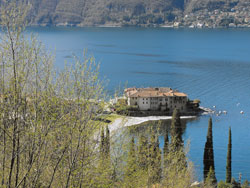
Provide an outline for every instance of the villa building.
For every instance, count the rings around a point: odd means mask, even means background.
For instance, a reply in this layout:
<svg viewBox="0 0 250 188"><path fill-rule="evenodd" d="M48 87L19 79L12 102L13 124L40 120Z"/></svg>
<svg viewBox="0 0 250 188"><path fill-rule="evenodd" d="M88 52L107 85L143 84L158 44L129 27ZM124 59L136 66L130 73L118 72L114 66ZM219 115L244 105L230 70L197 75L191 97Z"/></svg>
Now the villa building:
<svg viewBox="0 0 250 188"><path fill-rule="evenodd" d="M130 106L136 106L142 111L146 111L150 110L155 111L165 111L172 112L175 108L184 113L187 111L188 96L184 93L179 92L179 91L164 87L159 87L161 88L129 88L125 89L125 95L127 100L127 104Z"/></svg>

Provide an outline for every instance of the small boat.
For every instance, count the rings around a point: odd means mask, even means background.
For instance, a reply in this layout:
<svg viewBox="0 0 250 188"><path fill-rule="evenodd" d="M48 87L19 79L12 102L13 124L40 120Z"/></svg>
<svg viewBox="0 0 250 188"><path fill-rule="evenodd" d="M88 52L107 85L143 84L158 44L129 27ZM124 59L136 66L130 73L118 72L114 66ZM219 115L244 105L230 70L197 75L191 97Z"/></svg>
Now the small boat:
<svg viewBox="0 0 250 188"><path fill-rule="evenodd" d="M244 114L244 111L240 111L241 114Z"/></svg>
<svg viewBox="0 0 250 188"><path fill-rule="evenodd" d="M215 104L213 107L214 108L216 108Z"/></svg>
<svg viewBox="0 0 250 188"><path fill-rule="evenodd" d="M227 114L227 111L223 111L224 114Z"/></svg>

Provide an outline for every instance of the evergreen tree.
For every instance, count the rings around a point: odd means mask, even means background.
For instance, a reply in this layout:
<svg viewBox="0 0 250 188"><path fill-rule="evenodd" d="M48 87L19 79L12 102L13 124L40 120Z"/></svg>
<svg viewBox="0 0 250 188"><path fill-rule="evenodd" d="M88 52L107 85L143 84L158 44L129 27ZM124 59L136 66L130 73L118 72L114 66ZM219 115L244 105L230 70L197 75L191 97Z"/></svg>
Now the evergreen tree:
<svg viewBox="0 0 250 188"><path fill-rule="evenodd" d="M129 148L128 156L127 160L127 164L125 173L125 177L128 178L134 175L134 173L136 173L137 168L136 153L135 148L135 144L134 137L132 137L131 142Z"/></svg>
<svg viewBox="0 0 250 188"><path fill-rule="evenodd" d="M157 137L156 144L156 157L155 161L156 159L155 165L156 179L155 179L157 183L160 183L162 175L161 160L161 152L159 140Z"/></svg>
<svg viewBox="0 0 250 188"><path fill-rule="evenodd" d="M213 173L209 174L213 176L214 174L214 177L212 177L213 181L216 182L215 172L214 161L213 143L212 130L212 120L210 117L209 122L207 136L206 144L205 145L204 152L203 163L204 167L203 171L204 179L205 181L207 177L210 170L211 168L213 172ZM211 180L211 177L210 178Z"/></svg>
<svg viewBox="0 0 250 188"><path fill-rule="evenodd" d="M101 133L101 140L100 151L100 155L102 159L104 157L105 147L105 139L104 130L102 126Z"/></svg>
<svg viewBox="0 0 250 188"><path fill-rule="evenodd" d="M157 136L156 138L156 134L155 131L150 131L152 132L150 142L149 151L149 155L148 159L149 163L149 184L155 184L160 182L161 178L161 152L159 146L159 140Z"/></svg>
<svg viewBox="0 0 250 188"><path fill-rule="evenodd" d="M241 183L237 182L234 178L232 178L231 183L232 186L230 187L235 188L241 188Z"/></svg>
<svg viewBox="0 0 250 188"><path fill-rule="evenodd" d="M232 145L231 126L229 129L228 145L227 155L227 159L226 174L226 183L231 183L232 175L232 169L231 165L232 159Z"/></svg>
<svg viewBox="0 0 250 188"><path fill-rule="evenodd" d="M106 130L105 145L105 154L107 158L110 158L110 132L108 126L106 126Z"/></svg>
<svg viewBox="0 0 250 188"><path fill-rule="evenodd" d="M172 116L171 127L171 146L173 150L178 150L179 148L179 147L183 146L182 134L182 130L180 116L179 111L176 109L175 109Z"/></svg>
<svg viewBox="0 0 250 188"><path fill-rule="evenodd" d="M139 139L138 158L139 167L144 170L147 170L148 168L148 152L149 148L148 146L148 142L147 138L143 135L141 135Z"/></svg>
<svg viewBox="0 0 250 188"><path fill-rule="evenodd" d="M215 186L217 181L216 182L215 173L212 167L210 167L209 171L205 180L205 183L206 187L214 187Z"/></svg>
<svg viewBox="0 0 250 188"><path fill-rule="evenodd" d="M155 173L156 153L155 149L156 151L155 132L151 132L151 135L149 147L149 153L148 157L149 167L149 185L154 184L155 182L156 175Z"/></svg>
<svg viewBox="0 0 250 188"><path fill-rule="evenodd" d="M168 154L169 148L169 141L168 134L168 130L166 127L166 132L164 140L164 149L163 147L164 155L164 160L165 160Z"/></svg>

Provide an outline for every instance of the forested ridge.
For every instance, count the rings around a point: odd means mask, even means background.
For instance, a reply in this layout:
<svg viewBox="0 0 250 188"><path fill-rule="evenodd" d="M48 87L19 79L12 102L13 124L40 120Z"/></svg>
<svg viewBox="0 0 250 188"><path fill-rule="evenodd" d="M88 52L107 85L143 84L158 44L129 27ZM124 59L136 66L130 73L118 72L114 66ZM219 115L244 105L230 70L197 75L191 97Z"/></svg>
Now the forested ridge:
<svg viewBox="0 0 250 188"><path fill-rule="evenodd" d="M248 18L249 14L242 15L244 11L248 10L250 6L250 1L240 0L157 0L153 1L149 0L29 0L25 3L29 4L30 10L27 19L32 25L62 25L85 26L114 25L112 26L151 26L168 24L174 22L179 22L186 27L196 23L197 21L206 22L210 27L211 21L211 16L219 15L218 19L216 19L218 26L227 26L231 23L240 24L244 24L246 20L242 20L239 18ZM223 14L232 12L236 12L230 16ZM224 21L225 17L230 20ZM219 13L213 11L220 11ZM187 21L187 14L189 18Z"/></svg>

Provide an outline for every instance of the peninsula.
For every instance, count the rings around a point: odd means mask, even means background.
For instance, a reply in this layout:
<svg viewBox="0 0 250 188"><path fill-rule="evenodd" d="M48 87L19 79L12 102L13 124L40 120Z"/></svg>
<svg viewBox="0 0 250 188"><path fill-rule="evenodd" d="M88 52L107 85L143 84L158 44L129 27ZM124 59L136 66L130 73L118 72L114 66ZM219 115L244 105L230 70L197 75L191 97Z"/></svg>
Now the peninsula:
<svg viewBox="0 0 250 188"><path fill-rule="evenodd" d="M196 99L197 100L190 100L186 94L178 91L171 88L166 87L144 88L137 88L128 88L124 90L124 96L116 99L114 103L114 110L119 114L126 114L132 116L159 116L163 115L164 116L173 114L174 109L176 109L183 115L195 115L202 111L199 107L200 101Z"/></svg>

